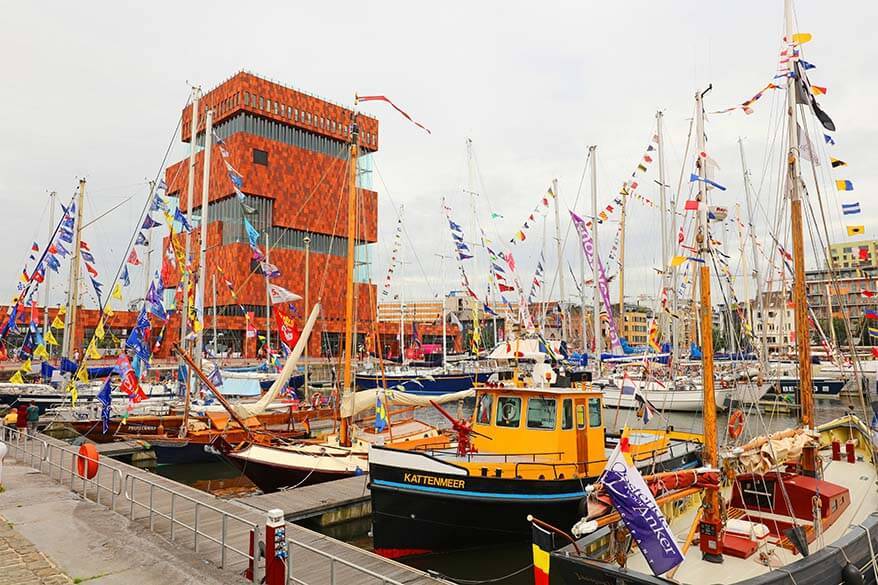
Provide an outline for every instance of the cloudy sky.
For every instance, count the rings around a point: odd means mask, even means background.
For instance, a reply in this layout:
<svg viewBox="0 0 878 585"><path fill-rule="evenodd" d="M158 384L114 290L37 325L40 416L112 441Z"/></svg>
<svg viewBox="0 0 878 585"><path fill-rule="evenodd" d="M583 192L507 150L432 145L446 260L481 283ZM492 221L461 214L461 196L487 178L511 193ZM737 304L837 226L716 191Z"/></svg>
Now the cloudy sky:
<svg viewBox="0 0 878 585"><path fill-rule="evenodd" d="M575 206L588 145L598 144L598 203L607 204L637 164L654 130L656 109L665 111L668 182L676 189L696 90L714 84L705 104L709 112L742 102L773 78L783 30L781 1L703 2L676 0L663 2L445 2L424 10L409 2L336 3L238 2L18 2L6 8L0 48L4 56L5 89L0 119L0 201L6 211L0 219L7 252L0 257L1 294L10 296L32 240L46 240L49 191L70 197L80 176L88 177L87 219L135 195L133 200L87 229L83 237L98 248L98 268L105 274L115 274L146 196L146 181L156 175L168 144L174 141L170 162L183 158L186 148L172 135L191 82L210 88L244 68L342 103L351 103L354 92L387 94L433 131L428 136L380 104L364 104L361 109L381 119L381 151L375 156L383 242L376 251L373 280L382 282L398 205L404 204L409 247L404 277L409 296L427 297L455 285L452 264L435 256L450 253L450 239L440 220L440 198L445 196L468 230L472 227L465 140L472 138L478 166L479 220L494 242L506 243L554 178L558 178L562 210ZM805 49L813 83L830 89L820 100L838 125L832 154L850 163L838 177L852 179L864 211L858 220L872 237L878 209L867 195L878 184L872 152L877 123L874 113L876 47L871 40L878 14L876 2L801 0L797 7L798 30L815 35ZM761 208L760 224L775 220L779 147L775 140L781 92L768 92L749 117L739 111L708 119L709 153L721 166L716 178L730 188L713 200L731 208L744 197L736 138L743 135ZM657 212L632 201L628 227L626 296L655 295L659 287L653 269L660 264ZM527 280L541 248L541 226L514 250ZM837 239L842 229L836 193L828 192L825 200ZM601 248L606 256L618 227L611 222L601 227ZM655 198L654 164L640 193ZM575 209L589 213L588 177ZM564 251L575 268L579 259L571 239ZM483 282L484 261L471 268L473 281ZM819 170L824 188L829 176L825 163ZM549 254L549 281L554 271L555 254ZM489 210L505 217L491 221Z"/></svg>

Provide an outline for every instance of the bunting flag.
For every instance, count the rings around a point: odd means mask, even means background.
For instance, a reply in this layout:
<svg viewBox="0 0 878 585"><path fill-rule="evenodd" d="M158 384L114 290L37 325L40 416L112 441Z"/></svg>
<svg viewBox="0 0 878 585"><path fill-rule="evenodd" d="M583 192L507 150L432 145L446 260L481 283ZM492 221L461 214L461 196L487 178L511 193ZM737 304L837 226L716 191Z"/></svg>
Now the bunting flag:
<svg viewBox="0 0 878 585"><path fill-rule="evenodd" d="M153 228L161 225L161 223L153 219L151 215L147 214L140 228L144 230L149 230ZM185 221L185 217L179 212L179 208L175 212L175 218L178 213L183 220L179 220L186 225L189 225Z"/></svg>
<svg viewBox="0 0 878 585"><path fill-rule="evenodd" d="M81 257L87 262L94 264L96 262L93 255L89 252L82 250L80 253Z"/></svg>
<svg viewBox="0 0 878 585"><path fill-rule="evenodd" d="M849 180L836 180L835 183L838 191L854 191L853 183Z"/></svg>
<svg viewBox="0 0 878 585"><path fill-rule="evenodd" d="M111 406L111 375L106 377L106 379L101 389L97 395L97 398L101 405L102 434L107 434L109 430L109 425Z"/></svg>
<svg viewBox="0 0 878 585"><path fill-rule="evenodd" d="M130 286L130 281L128 269L126 264L123 268L122 272L120 276L120 282L126 287Z"/></svg>
<svg viewBox="0 0 878 585"><path fill-rule="evenodd" d="M40 343L35 348L33 353L33 357L45 360L49 359L49 355L47 350L44 344Z"/></svg>
<svg viewBox="0 0 878 585"><path fill-rule="evenodd" d="M860 235L864 234L864 225L847 225L847 232L848 236Z"/></svg>
<svg viewBox="0 0 878 585"><path fill-rule="evenodd" d="M762 97L766 91L773 90L781 87L773 83L768 83L768 84L747 100L738 105L732 106L722 110L711 112L711 114L721 114L731 112L740 108L745 114L749 115L753 113L752 105Z"/></svg>
<svg viewBox="0 0 878 585"><path fill-rule="evenodd" d="M863 289L865 290L861 290L861 296L865 298L871 298L875 297L878 293Z"/></svg>
<svg viewBox="0 0 878 585"><path fill-rule="evenodd" d="M10 383L18 385L20 384L24 384L25 382L20 371L16 371L9 379Z"/></svg>
<svg viewBox="0 0 878 585"><path fill-rule="evenodd" d="M834 140L830 135L826 134L824 134L824 138L826 143L831 145L835 145L836 144Z"/></svg>
<svg viewBox="0 0 878 585"><path fill-rule="evenodd" d="M100 318L94 332L94 336L99 340L103 340L105 336L104 319Z"/></svg>
<svg viewBox="0 0 878 585"><path fill-rule="evenodd" d="M123 300L121 288L121 282L116 282L113 287L111 293L111 298L121 301Z"/></svg>
<svg viewBox="0 0 878 585"><path fill-rule="evenodd" d="M182 231L190 232L192 228L191 227L186 217L179 208L176 208L174 214L174 220L180 223Z"/></svg>
<svg viewBox="0 0 878 585"><path fill-rule="evenodd" d="M132 248L129 255L127 259L127 263L136 266L141 264L140 260L136 252L136 248Z"/></svg>
<svg viewBox="0 0 878 585"><path fill-rule="evenodd" d="M60 316L61 315L56 315L56 316L51 324L51 328L61 329L65 328L64 327L64 323Z"/></svg>
<svg viewBox="0 0 878 585"><path fill-rule="evenodd" d="M355 96L355 104L366 101L382 101L387 103L403 116L416 126L431 134L430 130L415 120L407 113L396 105L384 95L372 95L368 96Z"/></svg>
<svg viewBox="0 0 878 585"><path fill-rule="evenodd" d="M144 232L138 232L135 243L135 245L146 246L150 245L146 237L143 233Z"/></svg>
<svg viewBox="0 0 878 585"><path fill-rule="evenodd" d="M726 191L726 187L716 182L706 178L700 176L695 174L690 174L690 182L703 182L708 185L716 188L722 191Z"/></svg>
<svg viewBox="0 0 878 585"><path fill-rule="evenodd" d="M46 344L55 346L58 345L58 342L51 330L52 329L47 329L44 338ZM61 323L62 328L64 323ZM53 325L54 327L54 322Z"/></svg>
<svg viewBox="0 0 878 585"><path fill-rule="evenodd" d="M537 215L544 216L548 209L550 199L554 199L556 196L551 187L547 190L545 195L541 195L538 202L521 226L515 233L513 237L508 241L513 245L526 240L526 233L535 223Z"/></svg>
<svg viewBox="0 0 878 585"><path fill-rule="evenodd" d="M381 293L383 297L389 296L391 288L392 276L396 268L401 247L402 227L402 220L398 217L396 227L393 238L393 242L391 252L391 258L384 281ZM452 237L455 238L455 232L452 231Z"/></svg>
<svg viewBox="0 0 878 585"><path fill-rule="evenodd" d="M857 201L853 203L841 203L842 210L844 215L852 215L861 213L860 205Z"/></svg>
<svg viewBox="0 0 878 585"><path fill-rule="evenodd" d="M832 168L838 168L844 166L848 165L847 164L846 162L836 158L832 157L830 157L831 164Z"/></svg>
<svg viewBox="0 0 878 585"><path fill-rule="evenodd" d="M98 351L96 347L96 341L93 339L88 345L85 353L85 357L96 360L101 358L101 354Z"/></svg>

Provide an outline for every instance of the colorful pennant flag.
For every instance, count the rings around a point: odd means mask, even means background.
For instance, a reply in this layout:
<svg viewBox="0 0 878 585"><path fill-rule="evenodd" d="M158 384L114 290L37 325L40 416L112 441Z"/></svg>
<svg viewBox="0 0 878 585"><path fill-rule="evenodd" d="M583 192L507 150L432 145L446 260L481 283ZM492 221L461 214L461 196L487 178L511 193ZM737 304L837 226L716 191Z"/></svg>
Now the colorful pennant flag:
<svg viewBox="0 0 878 585"><path fill-rule="evenodd" d="M861 213L860 205L857 201L853 203L842 203L841 207L844 215L852 215Z"/></svg>
<svg viewBox="0 0 878 585"><path fill-rule="evenodd" d="M862 235L864 232L864 225L851 225L847 226L847 235L849 236Z"/></svg>
<svg viewBox="0 0 878 585"><path fill-rule="evenodd" d="M838 191L854 191L853 183L849 180L836 180L836 187Z"/></svg>

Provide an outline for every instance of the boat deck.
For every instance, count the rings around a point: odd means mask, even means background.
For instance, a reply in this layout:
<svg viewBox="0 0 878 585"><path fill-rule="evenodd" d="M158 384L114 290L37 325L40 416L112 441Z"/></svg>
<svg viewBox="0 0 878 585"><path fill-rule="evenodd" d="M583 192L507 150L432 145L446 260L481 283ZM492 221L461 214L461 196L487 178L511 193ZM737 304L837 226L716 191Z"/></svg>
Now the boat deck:
<svg viewBox="0 0 878 585"><path fill-rule="evenodd" d="M784 543L775 541L762 544L757 552L748 558L739 558L725 554L721 570L717 569L718 565L702 561L698 545L692 545L674 577L677 582L694 585L703 583L730 584L767 573L769 569L759 561L760 552L770 553L773 566L784 566L802 558L783 546ZM851 504L832 526L824 532L821 542L816 541L810 544L810 552L814 552L826 544L832 543L846 533L851 525L860 523L871 513L878 509L878 491L875 487L876 474L874 466L865 461L858 461L852 464L842 461L828 461L824 469L824 477L826 481L843 485L850 490ZM684 542L698 507L693 508L673 522L671 527L680 543ZM643 556L635 553L629 557L627 566L635 571L647 574L651 572Z"/></svg>

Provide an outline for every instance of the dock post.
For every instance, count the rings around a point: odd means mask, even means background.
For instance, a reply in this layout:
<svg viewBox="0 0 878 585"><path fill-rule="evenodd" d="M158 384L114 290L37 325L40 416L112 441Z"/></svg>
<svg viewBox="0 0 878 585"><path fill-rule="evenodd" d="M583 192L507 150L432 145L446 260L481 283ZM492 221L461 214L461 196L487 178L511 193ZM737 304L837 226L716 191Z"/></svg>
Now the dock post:
<svg viewBox="0 0 878 585"><path fill-rule="evenodd" d="M3 462L8 452L8 447L4 442L0 442L0 489L2 489Z"/></svg>

